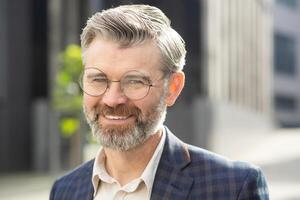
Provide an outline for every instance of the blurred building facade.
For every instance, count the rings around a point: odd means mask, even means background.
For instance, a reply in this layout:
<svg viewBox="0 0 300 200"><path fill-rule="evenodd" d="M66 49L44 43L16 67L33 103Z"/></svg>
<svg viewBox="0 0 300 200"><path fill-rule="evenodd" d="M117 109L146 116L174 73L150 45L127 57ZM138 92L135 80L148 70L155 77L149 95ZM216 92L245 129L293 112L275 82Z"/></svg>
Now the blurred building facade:
<svg viewBox="0 0 300 200"><path fill-rule="evenodd" d="M300 0L276 0L274 7L274 98L276 115L276 120L280 126L287 127L300 127L300 28L299 24L300 16Z"/></svg>
<svg viewBox="0 0 300 200"><path fill-rule="evenodd" d="M202 79L206 93L206 97L195 101L196 105L194 109L198 120L194 124L198 125L196 133L203 133L203 127L210 121L211 125L206 144L208 148L223 154L231 156L236 154L237 149L242 153L251 150L251 148L259 143L260 139L266 137L273 126L273 106L272 92L273 82L272 77L273 71L272 67L273 61L273 43L272 38L273 32L272 21L272 0L247 0L243 1L235 0L208 0L203 3L205 5L204 12L206 12L205 17L202 22L203 30L206 34L202 39L205 41L203 46L204 50L202 55L203 59L201 64L205 67ZM203 114L203 109L211 113L211 118ZM202 137L198 137L199 139L203 141Z"/></svg>
<svg viewBox="0 0 300 200"><path fill-rule="evenodd" d="M0 2L1 19L5 26L1 32L1 43L6 47L1 49L0 98L0 161L1 165L0 171L17 170L27 170L60 169L60 162L61 147L56 118L49 103L53 80L59 63L57 57L67 44L74 43L79 43L79 35L88 17L97 11L122 4L131 3L143 3L153 5L162 9L172 21L172 25L185 39L188 53L186 66L184 70L186 74L186 86L175 106L169 109L166 123L175 134L187 142L229 155L226 146L234 146L238 149L250 148L263 134L259 133L272 127L272 53L272 25L271 0L246 0L242 2L238 0L191 0L187 1L177 0L164 1L154 0L125 1L121 0L66 0L22 1L21 5L14 0ZM22 24L22 39L19 28L13 25L17 23ZM20 10L20 14L16 17L15 10ZM18 54L23 59L15 59ZM14 72L20 71L19 76Z"/></svg>

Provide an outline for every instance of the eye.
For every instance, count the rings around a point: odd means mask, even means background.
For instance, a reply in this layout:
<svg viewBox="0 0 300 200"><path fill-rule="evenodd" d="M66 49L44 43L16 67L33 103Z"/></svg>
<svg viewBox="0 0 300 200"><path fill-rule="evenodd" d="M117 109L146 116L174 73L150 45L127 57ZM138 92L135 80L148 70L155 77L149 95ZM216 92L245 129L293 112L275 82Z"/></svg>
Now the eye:
<svg viewBox="0 0 300 200"><path fill-rule="evenodd" d="M140 84L145 85L146 84L143 80L139 79L129 79L131 80L127 80L127 84L131 84L136 85Z"/></svg>
<svg viewBox="0 0 300 200"><path fill-rule="evenodd" d="M123 81L122 82L127 85L149 85L150 81L149 83L149 78L141 75L139 74L127 74L123 79Z"/></svg>
<svg viewBox="0 0 300 200"><path fill-rule="evenodd" d="M85 79L86 82L90 84L98 84L107 83L107 79L106 76L105 76L101 74L86 74Z"/></svg>
<svg viewBox="0 0 300 200"><path fill-rule="evenodd" d="M108 80L104 77L95 77L91 79L91 82L102 83L106 83L107 81Z"/></svg>
<svg viewBox="0 0 300 200"><path fill-rule="evenodd" d="M144 78L140 77L127 77L123 79L122 84L127 87L142 87L146 85L150 85L149 84Z"/></svg>

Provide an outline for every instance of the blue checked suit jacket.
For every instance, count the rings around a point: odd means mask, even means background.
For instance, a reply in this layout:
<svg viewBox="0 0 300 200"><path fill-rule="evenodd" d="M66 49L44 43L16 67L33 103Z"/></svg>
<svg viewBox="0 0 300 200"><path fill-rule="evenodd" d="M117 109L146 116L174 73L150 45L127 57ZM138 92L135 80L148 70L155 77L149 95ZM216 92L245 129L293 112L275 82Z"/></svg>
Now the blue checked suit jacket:
<svg viewBox="0 0 300 200"><path fill-rule="evenodd" d="M177 138L166 128L166 141L160 162L156 173L151 196L151 200L245 200L269 200L266 181L260 169L247 163L232 161L220 156L200 148L185 144ZM94 191L91 180L94 160L91 160L56 181L51 189L50 200L92 200Z"/></svg>

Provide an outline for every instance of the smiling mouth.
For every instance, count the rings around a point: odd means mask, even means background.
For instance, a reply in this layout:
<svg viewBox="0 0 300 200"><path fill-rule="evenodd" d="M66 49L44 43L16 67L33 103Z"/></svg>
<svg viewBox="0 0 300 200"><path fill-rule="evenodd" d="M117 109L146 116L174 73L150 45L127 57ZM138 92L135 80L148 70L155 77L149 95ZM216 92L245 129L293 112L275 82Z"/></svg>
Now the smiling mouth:
<svg viewBox="0 0 300 200"><path fill-rule="evenodd" d="M125 120L132 116L133 115L123 116L108 115L103 116L107 119L112 120Z"/></svg>
<svg viewBox="0 0 300 200"><path fill-rule="evenodd" d="M135 119L134 115L128 115L124 116L120 115L101 115L99 120L100 120L99 122L103 124L101 125L122 125L134 123Z"/></svg>

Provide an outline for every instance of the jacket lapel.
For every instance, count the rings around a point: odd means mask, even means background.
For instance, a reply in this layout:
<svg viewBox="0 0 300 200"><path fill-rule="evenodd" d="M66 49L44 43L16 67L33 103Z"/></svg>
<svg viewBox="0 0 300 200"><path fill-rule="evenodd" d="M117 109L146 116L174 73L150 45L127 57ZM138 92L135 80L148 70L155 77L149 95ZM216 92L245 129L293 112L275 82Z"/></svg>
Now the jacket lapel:
<svg viewBox="0 0 300 200"><path fill-rule="evenodd" d="M94 160L91 160L88 164L83 172L82 177L81 185L78 185L78 191L81 191L79 195L78 196L80 200L91 200L93 199L93 195L94 191L92 183L92 174L93 170ZM81 189L84 188L86 189Z"/></svg>
<svg viewBox="0 0 300 200"><path fill-rule="evenodd" d="M151 196L151 200L155 200L162 199L166 200L187 199L190 190L193 183L193 179L184 169L189 165L190 161L190 156L186 145L177 138L166 128L166 140L162 156L156 173Z"/></svg>

